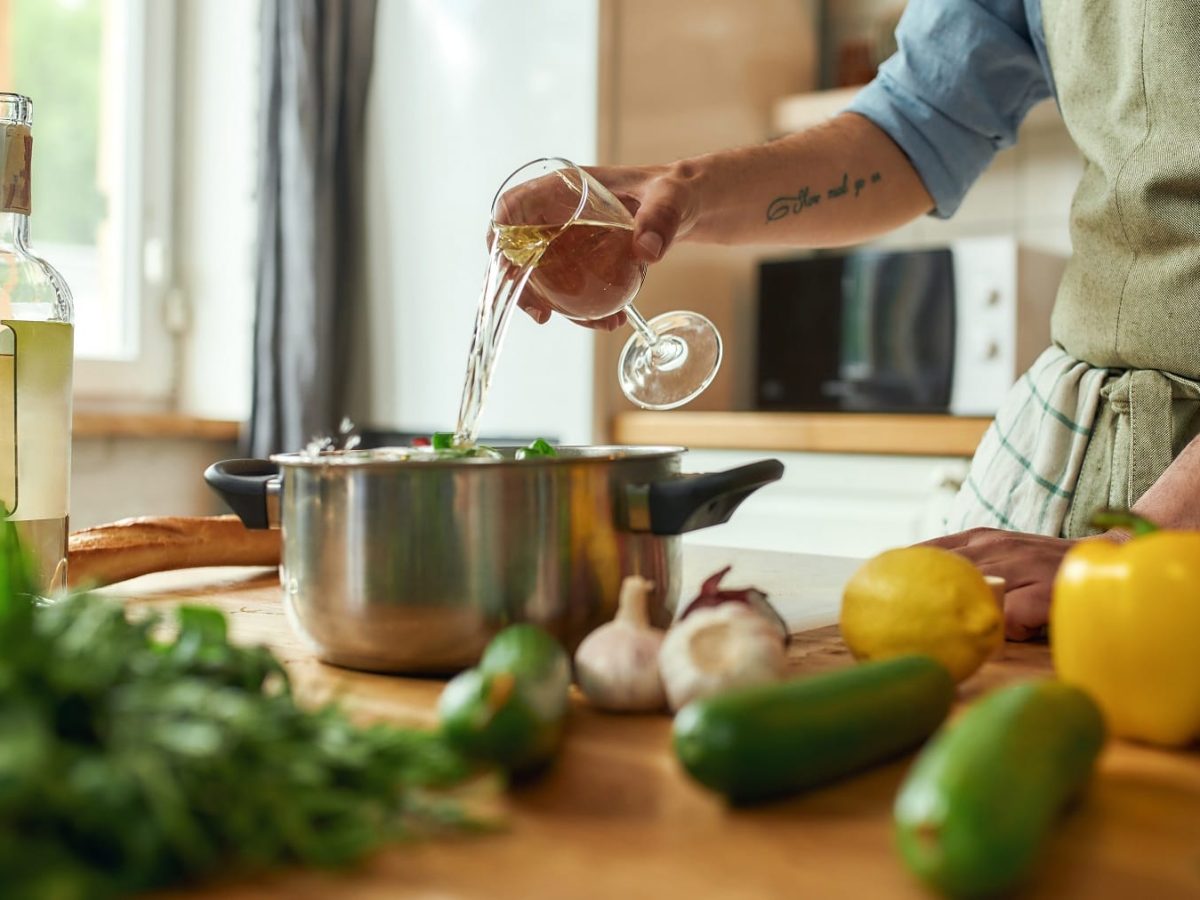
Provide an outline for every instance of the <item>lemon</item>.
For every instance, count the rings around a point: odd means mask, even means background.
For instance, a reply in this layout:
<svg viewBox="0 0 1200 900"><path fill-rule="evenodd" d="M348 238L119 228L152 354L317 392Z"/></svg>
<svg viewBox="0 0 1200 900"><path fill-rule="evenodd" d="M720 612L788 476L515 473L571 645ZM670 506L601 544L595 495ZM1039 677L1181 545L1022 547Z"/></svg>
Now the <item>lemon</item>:
<svg viewBox="0 0 1200 900"><path fill-rule="evenodd" d="M965 559L949 551L931 547L915 546L887 551L865 562L850 579L844 591L840 621L841 635L856 659L879 659L910 653L927 654L942 663L958 683L973 673L1003 642L1003 614L992 590L980 571Z"/></svg>

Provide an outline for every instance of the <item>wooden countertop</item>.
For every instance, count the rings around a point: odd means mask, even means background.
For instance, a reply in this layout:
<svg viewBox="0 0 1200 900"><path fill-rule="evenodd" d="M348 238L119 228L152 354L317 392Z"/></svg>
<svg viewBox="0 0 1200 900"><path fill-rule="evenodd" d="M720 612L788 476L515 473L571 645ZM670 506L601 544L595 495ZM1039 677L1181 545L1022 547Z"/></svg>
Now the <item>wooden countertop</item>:
<svg viewBox="0 0 1200 900"><path fill-rule="evenodd" d="M242 424L235 421L200 417L171 412L131 412L84 408L74 410L72 436L77 439L88 438L154 438L158 439L179 438L226 442L237 441Z"/></svg>
<svg viewBox="0 0 1200 900"><path fill-rule="evenodd" d="M930 415L831 413L634 411L616 414L613 421L613 442L624 444L667 444L701 448L971 457L991 419L985 418Z"/></svg>
<svg viewBox="0 0 1200 900"><path fill-rule="evenodd" d="M889 807L910 762L908 758L793 800L733 811L685 778L669 750L670 720L665 716L617 716L598 713L576 702L563 754L547 778L511 793L511 823L506 832L395 846L348 874L294 871L190 891L177 896L264 900L268 898L522 898L838 898L928 898L903 868L892 847ZM1200 896L1200 753L1168 753L1114 740L1105 750L1096 782L1056 832L1025 898L1179 898ZM273 570L200 570L145 577L111 589L138 607L165 607L185 599L217 605L228 613L235 638L272 645L290 669L302 700L313 703L338 698L362 718L431 726L441 681L392 677L336 669L319 663L288 627ZM829 622L841 584L857 564L853 561L687 546L684 567L685 592L713 568L733 560L737 583L757 583L775 592L790 621ZM965 701L1002 682L1051 670L1046 646L1012 644L959 689ZM797 674L852 664L833 627L800 633L790 653Z"/></svg>

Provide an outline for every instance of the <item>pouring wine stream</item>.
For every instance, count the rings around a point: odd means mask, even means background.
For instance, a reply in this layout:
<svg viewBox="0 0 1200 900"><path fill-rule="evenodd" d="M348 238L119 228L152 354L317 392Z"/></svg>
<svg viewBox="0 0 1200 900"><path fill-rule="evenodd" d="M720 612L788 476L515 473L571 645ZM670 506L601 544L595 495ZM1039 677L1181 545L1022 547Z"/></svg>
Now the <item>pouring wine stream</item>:
<svg viewBox="0 0 1200 900"><path fill-rule="evenodd" d="M587 172L565 159L547 158L524 165L503 182L492 203L492 237L487 270L479 302L455 436L457 446L472 446L478 437L479 420L513 306L532 283L539 299L556 312L581 323L597 322L624 309L634 332L624 347L618 365L618 380L626 397L645 409L666 410L686 404L706 389L718 371L723 352L720 335L709 320L696 312L668 312L648 321L632 306L647 271L633 250L633 219L622 203Z"/></svg>

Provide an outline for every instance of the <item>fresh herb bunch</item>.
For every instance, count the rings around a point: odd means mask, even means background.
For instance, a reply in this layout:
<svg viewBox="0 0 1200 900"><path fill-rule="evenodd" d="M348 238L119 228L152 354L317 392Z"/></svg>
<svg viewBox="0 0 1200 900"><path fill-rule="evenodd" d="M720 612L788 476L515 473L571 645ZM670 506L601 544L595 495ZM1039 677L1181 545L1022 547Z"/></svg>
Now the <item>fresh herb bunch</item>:
<svg viewBox="0 0 1200 900"><path fill-rule="evenodd" d="M334 706L309 712L296 706L284 669L266 648L231 645L222 612L204 608L179 608L173 638L159 636L170 623L154 617L130 623L120 605L95 595L75 595L47 605L32 601L27 569L8 522L0 537L0 896L52 900L114 896L199 878L217 870L258 869L285 863L333 866L352 861L388 840L439 827L473 824L449 789L469 777L468 765L434 734L382 725L356 727Z"/></svg>

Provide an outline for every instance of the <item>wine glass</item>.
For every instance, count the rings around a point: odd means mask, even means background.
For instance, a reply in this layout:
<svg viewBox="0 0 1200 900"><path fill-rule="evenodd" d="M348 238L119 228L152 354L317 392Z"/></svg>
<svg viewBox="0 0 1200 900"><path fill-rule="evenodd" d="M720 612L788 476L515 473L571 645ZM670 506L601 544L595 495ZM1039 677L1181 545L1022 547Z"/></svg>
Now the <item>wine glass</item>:
<svg viewBox="0 0 1200 900"><path fill-rule="evenodd" d="M711 321L697 312L673 311L645 320L632 305L644 279L647 267L633 253L633 217L619 199L582 168L563 158L542 158L524 165L506 179L496 194L492 209L493 240L511 265L531 269L524 290L553 310L579 323L595 322L624 310L634 332L622 350L617 373L623 393L633 402L646 409L665 410L685 405L706 389L717 373L723 356L722 338Z"/></svg>

